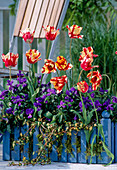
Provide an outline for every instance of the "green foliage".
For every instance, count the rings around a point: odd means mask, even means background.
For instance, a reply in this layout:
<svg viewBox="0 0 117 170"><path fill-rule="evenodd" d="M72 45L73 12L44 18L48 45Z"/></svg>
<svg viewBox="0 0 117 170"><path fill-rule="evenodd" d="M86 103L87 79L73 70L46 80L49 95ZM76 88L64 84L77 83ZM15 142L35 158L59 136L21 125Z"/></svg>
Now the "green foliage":
<svg viewBox="0 0 117 170"><path fill-rule="evenodd" d="M69 25L73 25L74 23L78 25L82 26L84 22L86 23L90 22L90 24L93 24L94 20L94 18L95 16L95 20L103 24L103 23L107 23L107 13L111 13L112 20L113 19L115 19L117 13L111 1L109 0L70 0L69 6L67 12L64 22L63 27L64 29L69 23ZM93 15L94 17L92 17Z"/></svg>

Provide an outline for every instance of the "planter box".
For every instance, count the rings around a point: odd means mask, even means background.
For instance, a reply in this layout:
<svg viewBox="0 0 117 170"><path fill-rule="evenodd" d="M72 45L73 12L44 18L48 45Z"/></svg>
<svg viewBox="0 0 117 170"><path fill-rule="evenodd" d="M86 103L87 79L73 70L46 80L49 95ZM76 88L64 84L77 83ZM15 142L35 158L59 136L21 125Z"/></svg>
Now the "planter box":
<svg viewBox="0 0 117 170"><path fill-rule="evenodd" d="M86 148L87 144L86 143L86 139L85 135L84 130L79 131L81 132L76 133L76 131L72 131L71 139L71 143L74 151L72 153L74 156L71 155L66 153L65 143L67 139L67 135L65 133L62 140L63 146L62 154L60 159L58 159L58 155L56 150L56 146L53 145L52 150L52 151L50 154L51 161L67 162L76 163L90 163L90 155L86 161ZM117 163L117 123L111 122L111 119L109 119L109 113L104 111L102 114L103 118L101 120L101 124L103 125L103 129L105 137L105 142L108 147L108 148L114 155L114 159L113 163ZM24 146L24 148L23 152L20 152L20 147L19 145L15 146L14 150L12 152L10 149L10 133L6 132L3 137L3 160L14 160L19 161L23 159L23 156L25 156L27 160L29 158L28 153L29 144L27 142ZM95 155L92 159L92 163L97 163L106 164L110 162L110 159L104 150L101 154L102 160L99 160ZM36 136L39 134L39 130L37 127L36 130L34 134L33 135L33 153L35 150L35 154L31 157L35 159L37 155L36 151L38 150L38 141ZM14 130L14 140L17 140L19 136L20 132L25 133L27 126L25 126L18 129L16 127ZM75 144L77 138L80 139L80 153L77 153L77 148ZM93 130L92 137L91 135L90 141L92 141L94 135L97 134L97 129L96 126Z"/></svg>

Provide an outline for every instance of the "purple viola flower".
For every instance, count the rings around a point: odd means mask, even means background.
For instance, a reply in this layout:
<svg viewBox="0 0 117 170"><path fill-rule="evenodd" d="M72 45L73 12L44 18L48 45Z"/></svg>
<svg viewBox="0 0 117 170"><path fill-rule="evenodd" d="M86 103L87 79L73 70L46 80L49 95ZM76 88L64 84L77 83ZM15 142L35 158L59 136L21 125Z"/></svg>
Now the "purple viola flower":
<svg viewBox="0 0 117 170"><path fill-rule="evenodd" d="M12 89L13 91L14 86L11 84L13 84L13 80L9 81L11 80L7 80L7 84L9 87L10 92Z"/></svg>
<svg viewBox="0 0 117 170"><path fill-rule="evenodd" d="M82 108L82 102L79 102L79 107Z"/></svg>
<svg viewBox="0 0 117 170"><path fill-rule="evenodd" d="M65 105L65 101L64 103L61 99L60 103L61 104L56 107L59 109L61 107L65 108L66 106Z"/></svg>
<svg viewBox="0 0 117 170"><path fill-rule="evenodd" d="M0 102L0 106L2 109L4 105L1 103Z"/></svg>
<svg viewBox="0 0 117 170"><path fill-rule="evenodd" d="M29 113L28 118L32 118L32 115L30 114Z"/></svg>
<svg viewBox="0 0 117 170"><path fill-rule="evenodd" d="M114 104L109 104L106 108L108 112L108 110L112 110L113 112L114 108L112 107L113 105Z"/></svg>
<svg viewBox="0 0 117 170"><path fill-rule="evenodd" d="M8 118L4 118L3 116L2 120L6 120L4 121L8 122Z"/></svg>
<svg viewBox="0 0 117 170"><path fill-rule="evenodd" d="M47 89L47 92L51 95L52 94L56 94L56 93L55 89L49 89L51 88Z"/></svg>
<svg viewBox="0 0 117 170"><path fill-rule="evenodd" d="M93 91L91 86L90 85L87 92L89 93Z"/></svg>
<svg viewBox="0 0 117 170"><path fill-rule="evenodd" d="M103 106L108 106L109 105L111 100L109 99L107 99L103 104Z"/></svg>
<svg viewBox="0 0 117 170"><path fill-rule="evenodd" d="M70 93L69 90L66 90L66 95L68 95L69 97Z"/></svg>
<svg viewBox="0 0 117 170"><path fill-rule="evenodd" d="M94 103L95 107L97 108L103 105L98 101L100 100L96 100Z"/></svg>
<svg viewBox="0 0 117 170"><path fill-rule="evenodd" d="M26 110L26 115L33 114L34 110L35 109L29 108L27 109Z"/></svg>
<svg viewBox="0 0 117 170"><path fill-rule="evenodd" d="M95 96L95 94L93 92L90 96L92 97L90 98L94 98Z"/></svg>
<svg viewBox="0 0 117 170"><path fill-rule="evenodd" d="M71 107L72 105L68 103L68 106Z"/></svg>
<svg viewBox="0 0 117 170"><path fill-rule="evenodd" d="M117 103L117 97L113 96L112 97L113 100L112 101L113 103Z"/></svg>
<svg viewBox="0 0 117 170"><path fill-rule="evenodd" d="M16 75L19 77L23 77L25 75L21 73L21 70L18 71L20 72Z"/></svg>
<svg viewBox="0 0 117 170"><path fill-rule="evenodd" d="M52 119L46 118L46 120L50 122L51 120Z"/></svg>
<svg viewBox="0 0 117 170"><path fill-rule="evenodd" d="M1 99L5 99L4 98L8 93L10 91L7 90L5 90L1 92L0 97Z"/></svg>
<svg viewBox="0 0 117 170"><path fill-rule="evenodd" d="M11 107L7 109L6 112L8 114L13 114L13 107L12 109Z"/></svg>
<svg viewBox="0 0 117 170"><path fill-rule="evenodd" d="M97 111L101 111L102 110L100 106L99 108L98 106Z"/></svg>
<svg viewBox="0 0 117 170"><path fill-rule="evenodd" d="M75 115L73 119L76 121L77 120L77 116Z"/></svg>
<svg viewBox="0 0 117 170"><path fill-rule="evenodd" d="M100 90L98 91L100 91L102 95L106 92L108 92L108 90L103 90L101 87Z"/></svg>

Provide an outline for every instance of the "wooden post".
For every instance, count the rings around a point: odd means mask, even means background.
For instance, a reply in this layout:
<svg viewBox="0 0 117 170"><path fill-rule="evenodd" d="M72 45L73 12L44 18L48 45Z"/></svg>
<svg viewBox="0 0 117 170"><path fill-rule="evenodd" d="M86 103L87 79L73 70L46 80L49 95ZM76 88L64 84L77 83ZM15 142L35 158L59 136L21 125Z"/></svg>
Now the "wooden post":
<svg viewBox="0 0 117 170"><path fill-rule="evenodd" d="M112 122L111 125L111 145L112 143L111 147L111 151L113 154L114 156L115 154L115 133L114 122ZM115 162L115 158L114 157L113 164Z"/></svg>
<svg viewBox="0 0 117 170"><path fill-rule="evenodd" d="M14 151L11 151L11 159L16 161L20 161L20 145L18 144L16 144L15 148L14 146ZM17 128L17 126L14 130L14 139L15 141L18 140L20 133L20 128Z"/></svg>
<svg viewBox="0 0 117 170"><path fill-rule="evenodd" d="M117 163L117 122L115 122L115 163Z"/></svg>
<svg viewBox="0 0 117 170"><path fill-rule="evenodd" d="M37 146L38 142L37 136L39 133L39 128L37 127L35 127L35 131L33 135L33 150L34 154L33 155L33 159L35 159L37 157L38 145Z"/></svg>
<svg viewBox="0 0 117 170"><path fill-rule="evenodd" d="M105 138L105 143L109 150L111 151L111 121L110 117L109 119L110 115L107 111L103 111L102 113L102 117L103 117L101 120L101 125L102 123ZM98 158L98 163L101 163L106 164L110 162L110 159L104 150L101 154L102 160L99 160Z"/></svg>
<svg viewBox="0 0 117 170"><path fill-rule="evenodd" d="M63 146L61 156L61 160L59 161L63 162L67 162L67 154L65 144L67 140L67 134L64 134L63 137L62 142Z"/></svg>
<svg viewBox="0 0 117 170"><path fill-rule="evenodd" d="M28 151L29 147L29 143L26 143L24 146L23 152L21 154L21 160L23 160L23 157L26 157L27 161L29 158ZM21 127L21 133L24 134L25 134L28 128L27 125L23 125L25 126Z"/></svg>
<svg viewBox="0 0 117 170"><path fill-rule="evenodd" d="M3 160L8 161L10 160L10 133L7 131L6 131L3 136Z"/></svg>
<svg viewBox="0 0 117 170"><path fill-rule="evenodd" d="M76 141L77 139L76 139L77 138L77 132L73 130L71 135L71 144L73 149L72 154L68 154L68 162L70 162L70 163L76 163L77 162L77 147L76 147ZM72 155L73 154L73 155Z"/></svg>

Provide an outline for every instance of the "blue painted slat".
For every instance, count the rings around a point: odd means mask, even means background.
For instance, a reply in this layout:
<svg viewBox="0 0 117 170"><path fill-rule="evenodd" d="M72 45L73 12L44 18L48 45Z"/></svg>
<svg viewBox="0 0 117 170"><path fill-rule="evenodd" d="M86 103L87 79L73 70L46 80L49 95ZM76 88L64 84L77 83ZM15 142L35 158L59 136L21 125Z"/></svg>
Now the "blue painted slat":
<svg viewBox="0 0 117 170"><path fill-rule="evenodd" d="M87 160L85 159L86 153L85 154L86 150L86 138L85 134L83 130L81 130L81 163L87 163Z"/></svg>
<svg viewBox="0 0 117 170"><path fill-rule="evenodd" d="M35 127L35 131L33 135L33 153L34 151L33 159L37 157L38 145L37 146L38 142L37 136L39 133L39 128L37 127Z"/></svg>
<svg viewBox="0 0 117 170"><path fill-rule="evenodd" d="M21 151L21 161L23 158L23 156L26 157L27 161L29 158L28 151L29 147L29 143L27 143L24 145L24 149L22 153ZM26 126L25 124L22 128L21 126L21 133L24 134L25 134L28 128L27 124Z"/></svg>
<svg viewBox="0 0 117 170"><path fill-rule="evenodd" d="M112 143L111 147L111 151L115 156L115 145L114 138L115 140L114 129L114 122L112 122L111 125L111 145ZM113 159L113 164L115 162Z"/></svg>
<svg viewBox="0 0 117 170"><path fill-rule="evenodd" d="M64 134L63 137L62 141L63 147L61 155L61 160L59 161L63 162L67 162L67 154L65 144L67 140L67 134Z"/></svg>
<svg viewBox="0 0 117 170"><path fill-rule="evenodd" d="M117 121L115 124L115 163L117 163Z"/></svg>
<svg viewBox="0 0 117 170"><path fill-rule="evenodd" d="M3 160L9 161L10 159L10 133L7 131L6 131L3 136Z"/></svg>
<svg viewBox="0 0 117 170"><path fill-rule="evenodd" d="M94 127L93 130L92 135L91 133L90 143L91 145L94 135L96 135L96 127ZM96 162L96 156L93 156L92 159L92 164L95 164ZM91 157L89 155L88 159L88 163L90 163L90 161ZM95 144L96 142L96 138L94 142Z"/></svg>
<svg viewBox="0 0 117 170"><path fill-rule="evenodd" d="M57 144L57 142L55 142L55 143L52 147L52 152L50 154L50 160L56 162L58 161L58 154L56 150ZM55 140L55 136L54 135L53 140Z"/></svg>
<svg viewBox="0 0 117 170"><path fill-rule="evenodd" d="M102 118L101 121L101 125L102 123L105 138L105 143L107 147L108 145L108 148L111 152L111 139L110 141L111 137L111 120L108 118ZM106 164L110 162L110 159L104 150L101 154L102 159L100 161L98 158L98 163Z"/></svg>
<svg viewBox="0 0 117 170"><path fill-rule="evenodd" d="M81 163L81 153L80 151L77 155L77 162L80 163ZM80 144L81 142L81 131L78 132L78 137L80 137ZM80 145L80 149L81 151L81 147Z"/></svg>
<svg viewBox="0 0 117 170"><path fill-rule="evenodd" d="M76 163L77 161L77 151L76 144L75 146L77 136L77 132L73 130L71 133L71 143L73 150L72 152L73 156L70 154L68 154L68 162L72 163Z"/></svg>
<svg viewBox="0 0 117 170"><path fill-rule="evenodd" d="M17 144L14 148L14 149L11 153L11 159L16 161L20 161L20 145ZM17 128L17 126L14 130L14 139L15 141L18 140L20 133L20 128Z"/></svg>

